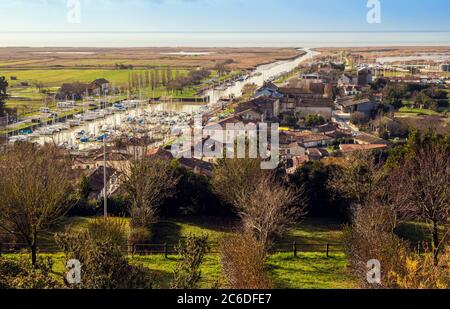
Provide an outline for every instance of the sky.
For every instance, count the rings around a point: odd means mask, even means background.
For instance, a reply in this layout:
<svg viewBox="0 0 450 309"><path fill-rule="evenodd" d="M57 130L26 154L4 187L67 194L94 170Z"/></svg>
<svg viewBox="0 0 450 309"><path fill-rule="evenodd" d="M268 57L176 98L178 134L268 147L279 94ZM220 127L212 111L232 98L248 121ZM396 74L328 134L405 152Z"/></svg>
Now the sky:
<svg viewBox="0 0 450 309"><path fill-rule="evenodd" d="M72 19L68 18L69 11L67 4L78 0L0 0L0 32L171 32L285 32L308 31L450 31L450 0L379 0L381 5L381 24L371 24L367 22L368 0L127 0L79 0L80 8L79 23L73 21L78 21L77 15L70 15Z"/></svg>

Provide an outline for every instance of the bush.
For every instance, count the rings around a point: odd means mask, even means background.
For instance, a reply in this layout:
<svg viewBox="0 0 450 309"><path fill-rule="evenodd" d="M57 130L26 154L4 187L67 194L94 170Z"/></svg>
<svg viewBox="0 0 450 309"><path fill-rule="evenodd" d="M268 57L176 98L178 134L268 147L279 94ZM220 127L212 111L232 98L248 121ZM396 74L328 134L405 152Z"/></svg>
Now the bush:
<svg viewBox="0 0 450 309"><path fill-rule="evenodd" d="M108 202L107 206L108 208L108 214L112 216L121 217L126 217L130 216L128 207L129 203L129 199L125 196L113 196L108 198ZM97 209L100 209L100 214L104 213L103 212L103 199L99 199Z"/></svg>
<svg viewBox="0 0 450 309"><path fill-rule="evenodd" d="M216 216L225 215L229 215L231 212L230 208L223 206L219 198L214 193L207 177L195 173L183 167L177 167L176 173L180 178L176 190L177 194L165 201L164 204L158 207L158 213L164 216L193 215L211 215Z"/></svg>
<svg viewBox="0 0 450 309"><path fill-rule="evenodd" d="M181 260L177 264L174 271L174 278L170 286L174 289L194 289L198 288L198 284L201 277L201 273L199 269L206 253L209 249L207 244L208 236L203 236L197 237L190 234L185 240L181 241L177 247L177 253L181 256Z"/></svg>
<svg viewBox="0 0 450 309"><path fill-rule="evenodd" d="M156 210L152 208L142 208L134 207L130 209L131 217L131 222L130 224L132 229L143 228L150 228L153 224L157 222L156 215Z"/></svg>
<svg viewBox="0 0 450 309"><path fill-rule="evenodd" d="M423 254L414 253L405 258L405 264L403 270L403 274L393 270L390 274L390 277L394 279L399 288L408 289L450 289L450 247L447 247L445 252L439 257L438 265L434 264L434 252L427 252Z"/></svg>
<svg viewBox="0 0 450 309"><path fill-rule="evenodd" d="M34 268L28 256L19 256L14 259L7 259L0 256L0 289L49 289L62 288L61 284L51 276L51 273L53 265L53 261L50 257L45 258L39 257Z"/></svg>
<svg viewBox="0 0 450 309"><path fill-rule="evenodd" d="M102 209L99 208L99 206L98 201L94 200L90 201L84 200L80 200L78 201L73 201L74 207L73 207L68 211L67 216L74 217L82 216L83 217L87 217L99 215L102 213Z"/></svg>
<svg viewBox="0 0 450 309"><path fill-rule="evenodd" d="M103 203L103 199L86 201L87 200L82 199L78 201L73 201L74 207L70 209L67 215L72 217L79 216L87 217L101 215L103 214L103 209L104 205ZM124 196L116 196L108 198L108 214L113 216L122 217L129 216L128 205L128 199Z"/></svg>
<svg viewBox="0 0 450 309"><path fill-rule="evenodd" d="M221 241L220 246L220 252L222 268L227 281L227 288L234 289L271 289L273 285L266 272L266 254L264 246L250 235L243 233L237 233L237 234L225 236Z"/></svg>
<svg viewBox="0 0 450 309"><path fill-rule="evenodd" d="M335 218L346 221L348 220L349 213L348 204L343 201L337 194L333 194L328 188L328 183L336 167L330 165L326 165L318 161L308 162L304 165L296 170L294 174L290 176L290 184L299 188L303 186L305 192L307 203L306 212L308 216L329 217Z"/></svg>
<svg viewBox="0 0 450 309"><path fill-rule="evenodd" d="M325 120L321 115L308 115L305 119L305 125L308 127L312 127L321 125L325 124L326 121Z"/></svg>
<svg viewBox="0 0 450 309"><path fill-rule="evenodd" d="M81 283L77 285L72 285L69 287L87 289L142 289L151 288L155 285L151 272L140 265L131 265L128 260L122 253L120 243L124 238L124 234L120 232L122 227L121 223L111 219L105 220L103 219L96 222L86 230L77 233L61 234L56 234L56 241L64 251L67 260L76 259L80 261L81 265Z"/></svg>
<svg viewBox="0 0 450 309"><path fill-rule="evenodd" d="M404 258L407 254L407 246L402 240L393 233L395 217L391 210L384 206L377 204L367 204L355 210L352 226L345 227L343 239L352 272L355 274L361 286L365 288L389 288L396 287L396 282L389 274L394 271L403 273ZM377 260L382 264L381 275L381 285L376 285L367 283L367 262L373 259Z"/></svg>
<svg viewBox="0 0 450 309"><path fill-rule="evenodd" d="M110 218L106 219L102 217L99 217L90 222L87 227L89 234L91 238L99 241L110 242L115 245L119 246L123 245L126 241L125 232L127 223L124 219L116 218Z"/></svg>
<svg viewBox="0 0 450 309"><path fill-rule="evenodd" d="M149 242L151 238L151 233L149 229L147 228L133 228L130 233L128 239L128 244L131 246L135 244L145 244Z"/></svg>

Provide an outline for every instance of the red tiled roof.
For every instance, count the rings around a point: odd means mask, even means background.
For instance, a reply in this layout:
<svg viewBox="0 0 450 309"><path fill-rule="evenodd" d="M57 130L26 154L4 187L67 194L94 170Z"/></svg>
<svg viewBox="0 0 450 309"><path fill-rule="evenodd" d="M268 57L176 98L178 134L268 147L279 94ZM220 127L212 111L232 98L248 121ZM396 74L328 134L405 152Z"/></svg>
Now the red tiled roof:
<svg viewBox="0 0 450 309"><path fill-rule="evenodd" d="M150 157L157 157L161 159L173 160L173 156L172 153L168 151L161 148L154 148L147 152L147 156Z"/></svg>
<svg viewBox="0 0 450 309"><path fill-rule="evenodd" d="M307 162L309 162L309 158L308 155L303 155L299 156L295 156L292 158L293 162L293 167L297 168L298 167L299 167Z"/></svg>
<svg viewBox="0 0 450 309"><path fill-rule="evenodd" d="M371 144L367 145L355 144L341 144L340 146L340 150L344 153L349 153L357 151L367 151L369 150L384 149L388 147L384 144Z"/></svg>

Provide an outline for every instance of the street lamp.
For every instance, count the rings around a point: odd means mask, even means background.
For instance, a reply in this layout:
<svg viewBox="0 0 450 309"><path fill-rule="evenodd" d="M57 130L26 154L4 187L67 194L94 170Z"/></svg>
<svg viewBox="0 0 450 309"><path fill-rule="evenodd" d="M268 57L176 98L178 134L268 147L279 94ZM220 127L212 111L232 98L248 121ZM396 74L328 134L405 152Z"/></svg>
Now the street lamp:
<svg viewBox="0 0 450 309"><path fill-rule="evenodd" d="M104 159L104 163L103 170L104 176L103 174L104 186L104 218L106 219L108 215L107 212L107 193L106 174L106 133L103 137L103 141Z"/></svg>

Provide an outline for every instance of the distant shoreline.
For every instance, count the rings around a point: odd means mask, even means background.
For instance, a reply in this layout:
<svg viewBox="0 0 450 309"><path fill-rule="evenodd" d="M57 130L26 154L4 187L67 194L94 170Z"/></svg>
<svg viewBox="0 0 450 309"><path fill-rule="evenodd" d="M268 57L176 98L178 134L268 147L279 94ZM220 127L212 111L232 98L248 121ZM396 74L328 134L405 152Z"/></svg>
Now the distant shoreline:
<svg viewBox="0 0 450 309"><path fill-rule="evenodd" d="M319 48L366 47L383 47L390 46L394 47L431 46L450 46L450 32L444 31L351 31L347 32L343 31L307 31L303 32L0 32L0 47L7 47L60 47L123 48L149 48L153 47L166 48L279 48Z"/></svg>

